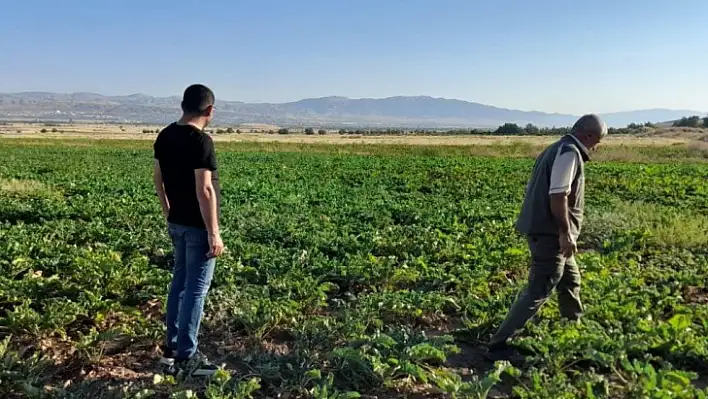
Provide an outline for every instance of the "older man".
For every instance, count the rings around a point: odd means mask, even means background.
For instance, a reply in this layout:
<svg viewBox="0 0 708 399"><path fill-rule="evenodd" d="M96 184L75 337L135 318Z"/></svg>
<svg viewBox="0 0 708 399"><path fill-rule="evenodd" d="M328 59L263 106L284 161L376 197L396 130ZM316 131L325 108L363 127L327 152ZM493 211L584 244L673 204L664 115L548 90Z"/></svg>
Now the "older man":
<svg viewBox="0 0 708 399"><path fill-rule="evenodd" d="M505 348L508 340L532 318L549 297L555 288L558 292L561 317L573 320L579 319L584 311L579 297L580 287L580 274L573 255L577 252L576 241L580 233L583 219L584 199L584 165L589 159L589 154L607 134L607 126L597 115L589 114L581 117L574 125L570 133L544 150L536 160L516 226L519 232L526 234L531 254L531 261L527 286L511 308L506 318L488 345L491 352Z"/></svg>

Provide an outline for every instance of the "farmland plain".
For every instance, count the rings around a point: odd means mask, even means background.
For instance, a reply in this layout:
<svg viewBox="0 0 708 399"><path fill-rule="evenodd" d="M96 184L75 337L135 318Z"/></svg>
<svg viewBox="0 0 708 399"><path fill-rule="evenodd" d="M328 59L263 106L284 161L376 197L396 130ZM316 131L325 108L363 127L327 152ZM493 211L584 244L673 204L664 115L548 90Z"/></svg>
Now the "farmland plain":
<svg viewBox="0 0 708 399"><path fill-rule="evenodd" d="M210 398L293 397L338 398L361 397L699 398L708 396L708 155L701 147L683 144L663 146L608 145L597 152L587 171L587 223L581 242L582 297L588 311L580 325L559 321L556 300L550 301L515 341L527 356L507 364L486 360L483 346L524 284L529 253L513 226L532 163L543 142L447 146L217 141L224 200L222 220L228 254L218 262L200 344L205 352L230 370L209 382L156 377L154 363L161 337L164 300L170 276L170 247L152 185L150 141L134 140L4 138L0 140L0 342L0 397L188 397L193 391Z"/></svg>

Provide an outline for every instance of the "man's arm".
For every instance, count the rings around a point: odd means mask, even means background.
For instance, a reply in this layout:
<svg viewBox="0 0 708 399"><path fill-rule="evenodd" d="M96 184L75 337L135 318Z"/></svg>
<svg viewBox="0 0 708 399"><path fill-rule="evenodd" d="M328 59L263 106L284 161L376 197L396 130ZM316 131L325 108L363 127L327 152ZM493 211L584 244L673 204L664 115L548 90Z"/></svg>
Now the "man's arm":
<svg viewBox="0 0 708 399"><path fill-rule="evenodd" d="M573 255L577 250L576 244L570 233L570 224L568 204L568 196L570 193L573 179L577 169L579 160L578 155L573 151L569 151L557 155L552 168L549 189L550 202L551 212L558 229L560 249L564 256L569 257Z"/></svg>
<svg viewBox="0 0 708 399"><path fill-rule="evenodd" d="M196 193L202 217L209 236L209 242L210 250L207 256L212 257L220 256L223 252L224 246L221 238L218 221L218 214L216 193L212 183L212 170L201 168L195 170Z"/></svg>
<svg viewBox="0 0 708 399"><path fill-rule="evenodd" d="M558 228L559 235L570 234L570 226L568 204L568 196L564 193L559 193L557 194L550 194L551 203L551 211Z"/></svg>
<svg viewBox="0 0 708 399"><path fill-rule="evenodd" d="M159 161L155 158L154 165L154 174L153 178L156 190L160 203L164 217L167 218L169 214L169 210L170 208L168 199L165 192L164 183L161 170Z"/></svg>
<svg viewBox="0 0 708 399"><path fill-rule="evenodd" d="M218 213L217 194L212 183L212 173L217 170L217 165L214 144L210 137L203 135L199 143L197 155L194 166L196 189L196 193L198 200L201 214L208 233L209 245L209 250L208 257L216 257L221 255L224 250L224 245L221 238L218 220Z"/></svg>
<svg viewBox="0 0 708 399"><path fill-rule="evenodd" d="M197 169L195 172L196 192L199 203L201 214L207 230L209 234L217 235L220 233L218 223L216 194L212 182L212 172L207 169Z"/></svg>

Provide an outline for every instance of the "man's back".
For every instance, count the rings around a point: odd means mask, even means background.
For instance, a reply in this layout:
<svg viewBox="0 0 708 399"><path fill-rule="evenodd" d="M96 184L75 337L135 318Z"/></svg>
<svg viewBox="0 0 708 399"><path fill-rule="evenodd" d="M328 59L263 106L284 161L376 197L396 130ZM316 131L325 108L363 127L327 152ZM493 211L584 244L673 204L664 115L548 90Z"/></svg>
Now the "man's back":
<svg viewBox="0 0 708 399"><path fill-rule="evenodd" d="M518 231L527 235L558 235L558 227L551 211L550 194L553 189L554 182L551 181L552 170L557 162L563 157L569 156L575 160L575 165L570 176L567 189L568 193L568 207L571 235L577 239L582 226L584 202L584 163L588 158L587 150L583 148L579 142L568 134L543 151L537 158L527 187L526 194L516 226Z"/></svg>
<svg viewBox="0 0 708 399"><path fill-rule="evenodd" d="M216 192L217 206L220 202L220 191L215 153L212 139L200 130L193 126L173 123L161 131L154 144L155 158L159 161L166 193L170 206L168 219L170 223L199 228L205 228L197 197L194 170L199 169L207 169L212 171L212 182Z"/></svg>

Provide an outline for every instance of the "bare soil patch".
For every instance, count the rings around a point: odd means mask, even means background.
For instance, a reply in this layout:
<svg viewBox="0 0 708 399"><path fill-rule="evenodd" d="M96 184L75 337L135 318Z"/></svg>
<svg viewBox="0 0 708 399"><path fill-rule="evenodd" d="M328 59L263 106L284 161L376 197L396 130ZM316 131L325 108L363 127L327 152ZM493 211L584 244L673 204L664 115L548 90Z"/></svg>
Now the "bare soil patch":
<svg viewBox="0 0 708 399"><path fill-rule="evenodd" d="M684 289L683 295L686 302L693 305L704 304L708 304L708 288L693 286L686 286Z"/></svg>

